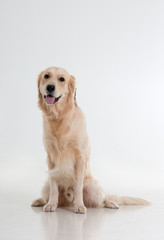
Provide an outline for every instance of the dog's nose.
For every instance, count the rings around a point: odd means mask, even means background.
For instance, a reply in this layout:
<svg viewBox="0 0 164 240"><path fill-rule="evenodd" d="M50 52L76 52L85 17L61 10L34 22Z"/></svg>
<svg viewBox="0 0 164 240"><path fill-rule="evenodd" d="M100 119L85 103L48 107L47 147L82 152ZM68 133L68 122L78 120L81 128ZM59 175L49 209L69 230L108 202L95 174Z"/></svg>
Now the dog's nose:
<svg viewBox="0 0 164 240"><path fill-rule="evenodd" d="M47 85L47 87L46 88L49 93L51 93L55 91L55 86L53 85L49 85L51 84Z"/></svg>

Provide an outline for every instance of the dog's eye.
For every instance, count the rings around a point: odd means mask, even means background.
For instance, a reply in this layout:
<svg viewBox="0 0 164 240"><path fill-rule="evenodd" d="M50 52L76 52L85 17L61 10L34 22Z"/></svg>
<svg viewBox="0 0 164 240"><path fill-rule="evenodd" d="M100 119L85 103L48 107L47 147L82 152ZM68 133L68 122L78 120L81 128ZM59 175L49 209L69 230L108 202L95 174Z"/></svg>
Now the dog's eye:
<svg viewBox="0 0 164 240"><path fill-rule="evenodd" d="M62 77L58 79L62 82L63 82L66 80Z"/></svg>
<svg viewBox="0 0 164 240"><path fill-rule="evenodd" d="M47 75L46 73L44 76L45 79L48 79L49 77L48 73Z"/></svg>

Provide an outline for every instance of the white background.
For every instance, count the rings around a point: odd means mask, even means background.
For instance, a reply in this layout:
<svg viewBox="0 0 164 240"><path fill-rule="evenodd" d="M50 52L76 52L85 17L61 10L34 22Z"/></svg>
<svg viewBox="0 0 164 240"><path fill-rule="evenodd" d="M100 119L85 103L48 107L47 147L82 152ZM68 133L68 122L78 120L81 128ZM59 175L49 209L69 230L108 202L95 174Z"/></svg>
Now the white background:
<svg viewBox="0 0 164 240"><path fill-rule="evenodd" d="M46 177L46 155L43 148L42 139L42 118L41 113L37 106L37 77L40 71L50 66L59 66L63 67L76 77L77 85L77 100L79 105L85 113L92 148L91 163L94 174L109 193L132 194L147 197L158 190L162 197L164 186L164 93L164 2L159 0L143 0L133 1L127 0L123 1L119 0L111 1L104 0L88 1L63 0L57 1L31 1L7 0L0 2L1 50L0 59L0 107L1 111L0 126L0 164L1 168L0 185L2 193L7 193L12 189L14 198L18 194L29 194L29 201L38 196L43 183Z"/></svg>

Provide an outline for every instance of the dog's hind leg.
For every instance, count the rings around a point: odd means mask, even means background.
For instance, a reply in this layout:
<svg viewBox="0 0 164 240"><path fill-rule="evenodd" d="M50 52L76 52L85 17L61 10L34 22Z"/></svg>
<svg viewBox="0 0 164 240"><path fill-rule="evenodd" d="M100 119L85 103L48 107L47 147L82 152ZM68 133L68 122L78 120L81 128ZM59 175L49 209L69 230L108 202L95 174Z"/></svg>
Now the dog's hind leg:
<svg viewBox="0 0 164 240"><path fill-rule="evenodd" d="M48 201L49 197L50 189L48 181L47 181L44 186L42 190L42 198L39 198L34 200L31 205L33 207L41 207L45 205Z"/></svg>
<svg viewBox="0 0 164 240"><path fill-rule="evenodd" d="M91 177L87 177L84 181L83 197L84 203L86 207L93 207L100 208L104 207L108 208L117 209L118 207L118 205L113 201L106 197L102 189L98 184L97 181L90 176Z"/></svg>
<svg viewBox="0 0 164 240"><path fill-rule="evenodd" d="M41 198L37 198L39 199L35 199L32 203L31 206L34 207L41 207L45 205L45 203L43 199Z"/></svg>

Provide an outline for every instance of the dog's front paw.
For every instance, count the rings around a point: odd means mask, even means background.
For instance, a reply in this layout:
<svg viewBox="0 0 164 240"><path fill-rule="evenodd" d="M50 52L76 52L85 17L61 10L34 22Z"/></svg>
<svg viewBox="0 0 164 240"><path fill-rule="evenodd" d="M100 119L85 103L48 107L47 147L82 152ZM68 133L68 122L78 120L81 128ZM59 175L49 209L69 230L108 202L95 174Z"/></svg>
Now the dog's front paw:
<svg viewBox="0 0 164 240"><path fill-rule="evenodd" d="M75 204L74 211L76 213L81 214L85 214L86 212L86 207L83 205L80 206L76 205Z"/></svg>
<svg viewBox="0 0 164 240"><path fill-rule="evenodd" d="M43 208L43 211L46 212L52 212L56 210L57 206L56 204L51 204L47 203Z"/></svg>

